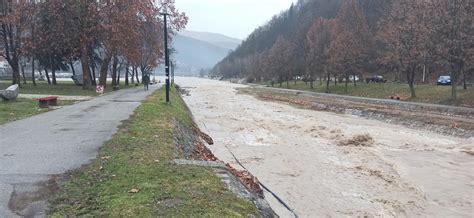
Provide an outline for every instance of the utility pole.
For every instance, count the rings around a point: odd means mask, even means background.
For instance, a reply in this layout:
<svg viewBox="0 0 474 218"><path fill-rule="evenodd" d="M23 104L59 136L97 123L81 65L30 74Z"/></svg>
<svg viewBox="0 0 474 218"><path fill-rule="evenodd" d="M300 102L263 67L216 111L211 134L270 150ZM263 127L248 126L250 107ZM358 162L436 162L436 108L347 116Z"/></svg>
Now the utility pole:
<svg viewBox="0 0 474 218"><path fill-rule="evenodd" d="M166 75L165 73L166 81L166 102L169 103L170 101L170 62L169 58L168 41L167 19L167 16L170 15L166 13L162 13L160 14L164 16L164 39L165 59L165 69Z"/></svg>

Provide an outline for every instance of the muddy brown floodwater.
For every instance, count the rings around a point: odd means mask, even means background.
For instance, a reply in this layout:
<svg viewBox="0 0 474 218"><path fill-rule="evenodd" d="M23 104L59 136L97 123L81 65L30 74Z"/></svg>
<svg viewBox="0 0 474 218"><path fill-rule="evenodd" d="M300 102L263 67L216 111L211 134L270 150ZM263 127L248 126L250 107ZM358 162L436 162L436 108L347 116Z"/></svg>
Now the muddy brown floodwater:
<svg viewBox="0 0 474 218"><path fill-rule="evenodd" d="M229 150L262 182L293 208L300 217L343 216L421 217L472 217L474 212L474 138L465 139L446 136L426 131L410 129L405 127L348 115L299 109L286 104L262 101L248 95L237 94L237 88L246 86L217 81L193 78L178 78L177 83L191 94L184 97L200 127L214 139L215 144L209 147L219 159L237 166ZM284 217L291 216L267 192L266 197L276 212Z"/></svg>

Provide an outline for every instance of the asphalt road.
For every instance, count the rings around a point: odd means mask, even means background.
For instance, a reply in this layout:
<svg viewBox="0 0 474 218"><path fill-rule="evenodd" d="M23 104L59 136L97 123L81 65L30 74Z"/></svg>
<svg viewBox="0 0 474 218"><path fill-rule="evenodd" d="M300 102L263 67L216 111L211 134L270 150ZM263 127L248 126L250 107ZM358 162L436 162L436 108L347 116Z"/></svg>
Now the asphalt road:
<svg viewBox="0 0 474 218"><path fill-rule="evenodd" d="M96 157L98 148L115 133L122 121L127 119L146 97L161 86L150 86L150 90L146 92L141 88L135 88L123 90L101 97L28 118L18 121L0 125L0 217L35 216L41 216L47 204L42 200L48 193L46 182L53 176L65 173L66 171L80 167ZM14 213L11 208L17 209Z"/></svg>

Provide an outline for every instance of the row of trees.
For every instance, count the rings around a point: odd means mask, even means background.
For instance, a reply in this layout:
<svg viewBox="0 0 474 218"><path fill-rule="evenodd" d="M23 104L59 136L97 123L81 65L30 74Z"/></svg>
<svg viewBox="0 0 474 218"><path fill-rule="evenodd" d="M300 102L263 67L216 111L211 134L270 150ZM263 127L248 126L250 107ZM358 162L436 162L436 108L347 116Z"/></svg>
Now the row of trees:
<svg viewBox="0 0 474 218"><path fill-rule="evenodd" d="M416 97L415 84L418 78L424 79L428 72L450 72L452 80L452 97L456 98L458 81L466 81L467 72L472 70L474 42L473 16L474 2L470 0L392 0L388 1L374 0L362 0L328 1L321 0L307 1L301 0L294 6L254 32L239 48L213 68L213 74L228 77L246 77L256 80L271 80L280 82L293 80L296 76L305 78L311 87L317 78L326 78L328 93L330 78L341 78L346 81L346 90L350 79L357 85L355 78L386 71L395 81L406 81L409 85L412 97ZM252 50L249 45L261 43L261 48ZM278 36L273 39L272 34Z"/></svg>
<svg viewBox="0 0 474 218"><path fill-rule="evenodd" d="M32 80L35 84L35 67L45 70L48 81L52 84L56 84L56 71L62 69L71 69L75 74L74 63L80 62L82 67L83 89L90 89L99 79L99 84L105 86L109 71L112 72L113 83L114 87L118 81L117 69L125 68L127 72L126 80L128 80L129 71L138 76L138 69L144 74L150 73L152 69L158 65L163 55L163 24L160 13L167 12L171 16L170 29L170 37L185 26L188 18L176 9L174 0L142 0L138 1L132 0L6 0L0 2L0 54L11 66L13 73L12 84L20 84L22 72L24 77L24 66L31 66ZM50 81L48 70L50 70L52 77Z"/></svg>

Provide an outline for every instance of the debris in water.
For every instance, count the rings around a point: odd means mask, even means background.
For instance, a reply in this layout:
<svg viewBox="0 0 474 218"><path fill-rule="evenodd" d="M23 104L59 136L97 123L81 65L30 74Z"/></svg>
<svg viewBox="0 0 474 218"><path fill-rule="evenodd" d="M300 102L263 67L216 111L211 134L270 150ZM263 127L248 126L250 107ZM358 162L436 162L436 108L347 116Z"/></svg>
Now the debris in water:
<svg viewBox="0 0 474 218"><path fill-rule="evenodd" d="M202 141L199 140L195 142L196 150L197 153L201 160L206 161L216 161L217 159L211 151L206 147Z"/></svg>
<svg viewBox="0 0 474 218"><path fill-rule="evenodd" d="M342 140L337 143L341 146L361 146L365 147L372 146L374 142L373 138L368 134L364 134L360 135L356 135L349 139Z"/></svg>
<svg viewBox="0 0 474 218"><path fill-rule="evenodd" d="M249 172L244 170L245 171L240 171L234 168L229 164L226 164L227 169L243 183L247 188L255 193L258 197L263 198L264 198L264 194L263 191L260 186L259 183L258 179Z"/></svg>

